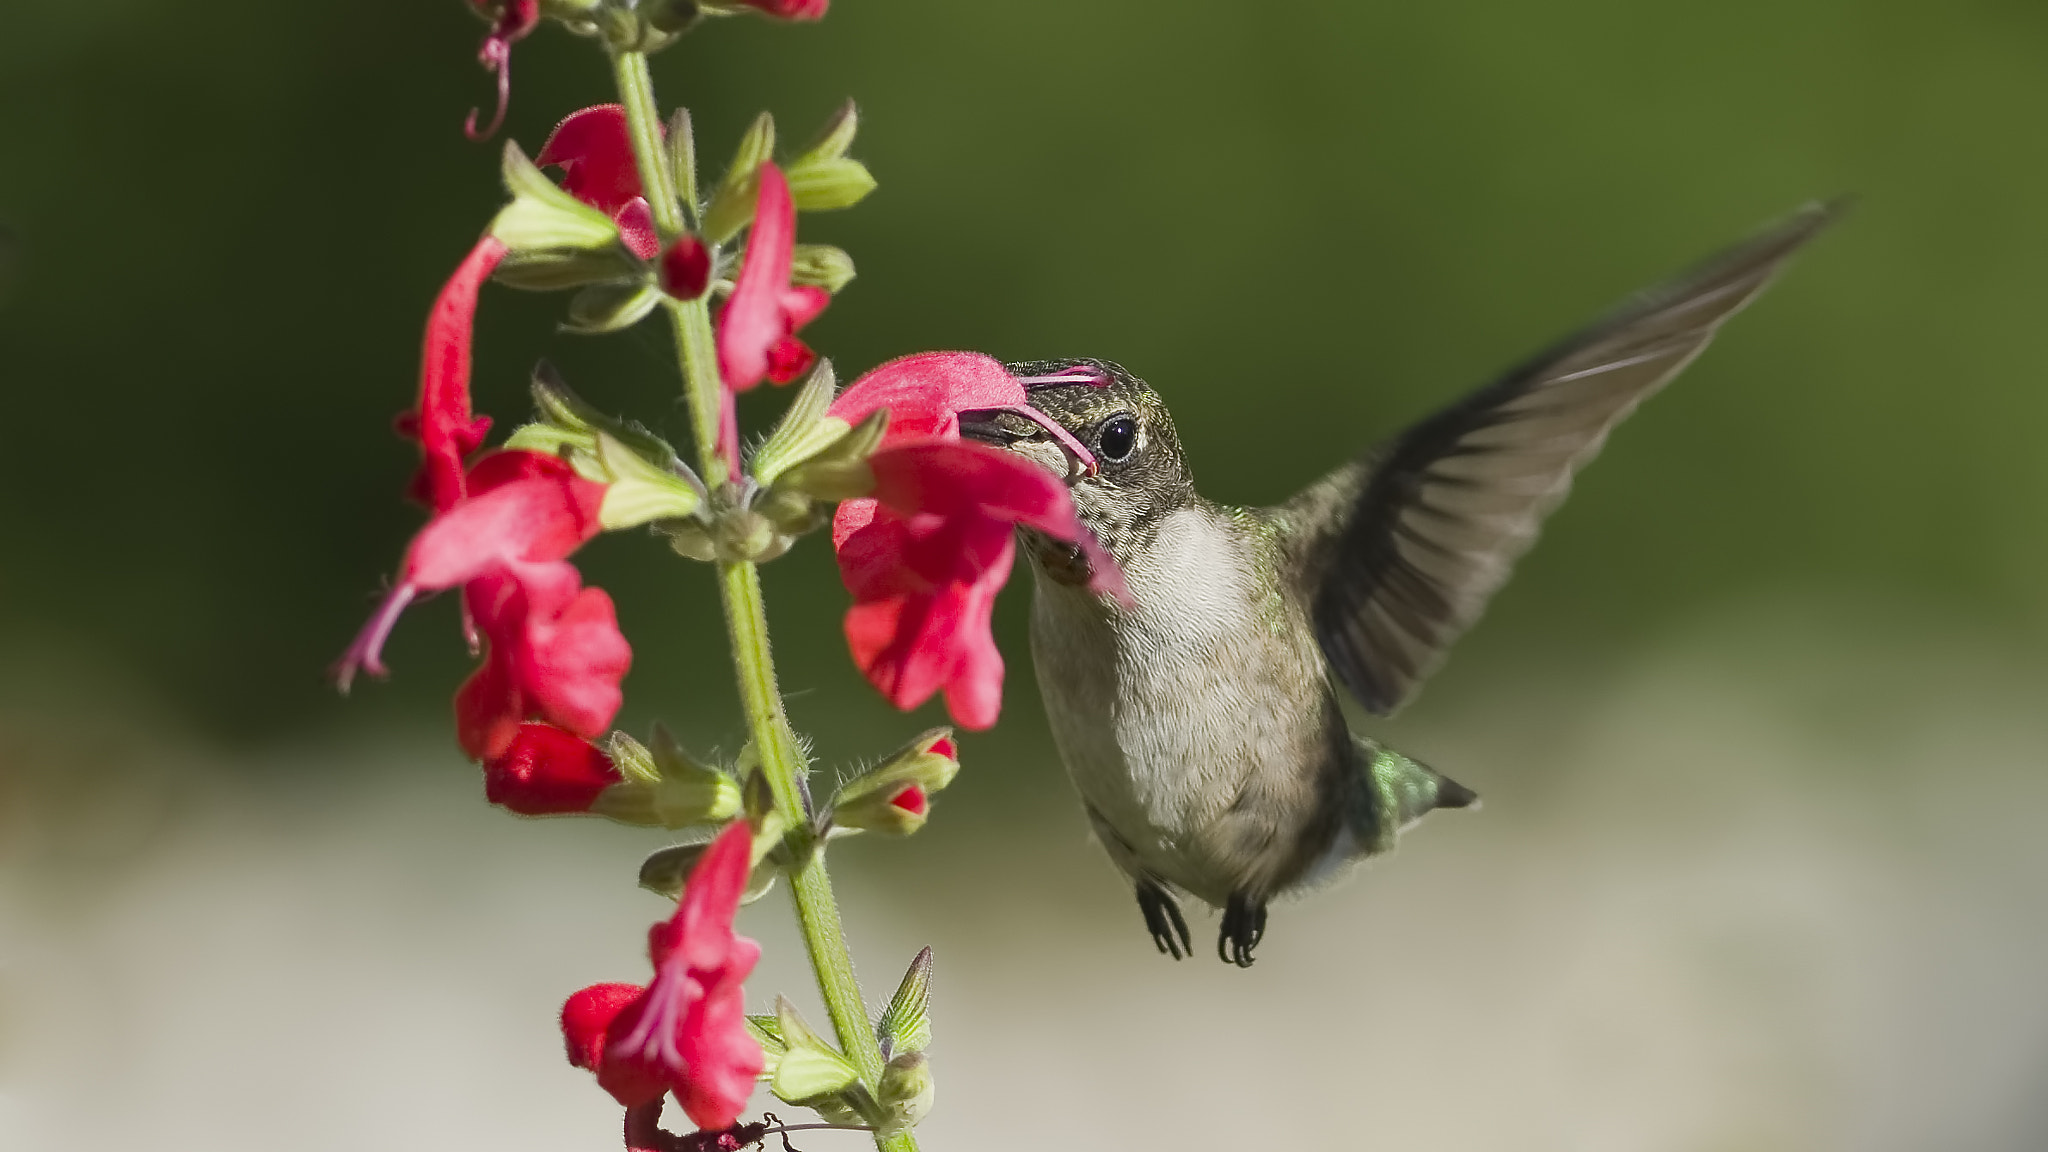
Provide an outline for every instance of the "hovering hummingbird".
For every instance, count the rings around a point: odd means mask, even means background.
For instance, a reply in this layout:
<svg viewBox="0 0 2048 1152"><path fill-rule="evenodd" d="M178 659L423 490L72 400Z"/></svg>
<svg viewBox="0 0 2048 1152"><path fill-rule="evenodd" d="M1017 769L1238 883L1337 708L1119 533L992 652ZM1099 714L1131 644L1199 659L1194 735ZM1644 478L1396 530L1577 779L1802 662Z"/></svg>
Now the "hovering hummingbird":
<svg viewBox="0 0 2048 1152"><path fill-rule="evenodd" d="M1200 497L1162 396L1115 362L1085 358L1010 364L1036 406L1091 451L1084 463L1041 426L1011 412L962 413L963 434L1033 460L1066 480L1080 517L1122 568L1135 603L1125 606L1088 591L1088 563L1077 547L1027 532L1024 543L1036 575L1030 634L1035 670L1055 741L1103 849L1133 882L1147 928L1160 951L1179 959L1193 950L1176 892L1224 909L1217 951L1226 962L1249 967L1273 897L1317 884L1350 863L1391 849L1399 832L1433 809L1473 806L1476 792L1348 727L1331 674L1370 712L1387 716L1409 700L1480 611L1613 427L1690 362L1834 214L1813 206L1649 293L1269 508L1230 507Z"/></svg>

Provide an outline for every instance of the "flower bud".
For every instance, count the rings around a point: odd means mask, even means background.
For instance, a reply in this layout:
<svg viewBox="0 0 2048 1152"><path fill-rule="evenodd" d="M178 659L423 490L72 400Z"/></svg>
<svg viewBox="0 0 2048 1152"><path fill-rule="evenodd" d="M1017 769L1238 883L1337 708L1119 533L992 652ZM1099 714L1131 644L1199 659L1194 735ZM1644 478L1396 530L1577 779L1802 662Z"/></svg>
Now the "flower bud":
<svg viewBox="0 0 2048 1152"><path fill-rule="evenodd" d="M858 203L875 189L876 181L866 167L858 161L843 157L807 161L792 165L787 174L792 200L799 211L822 211L846 208Z"/></svg>
<svg viewBox="0 0 2048 1152"><path fill-rule="evenodd" d="M509 260L531 259L541 253L584 250L599 251L620 246L618 227L605 213L575 198L547 177L514 142L507 141L501 157L501 177L511 201L493 220L487 232L507 244Z"/></svg>
<svg viewBox="0 0 2048 1152"><path fill-rule="evenodd" d="M912 1128L929 1114L935 1098L935 1084L927 1057L921 1052L905 1052L889 1060L882 1072L877 1094L882 1122L877 1127L877 1135L886 1136Z"/></svg>
<svg viewBox="0 0 2048 1152"><path fill-rule="evenodd" d="M885 1057L923 1051L931 1041L929 1005L933 950L926 946L914 959L876 1027L878 1043Z"/></svg>
<svg viewBox="0 0 2048 1152"><path fill-rule="evenodd" d="M694 300L702 296L709 286L711 271L710 250L696 235L685 234L672 243L661 256L660 273L662 290L672 297L682 300Z"/></svg>
<svg viewBox="0 0 2048 1152"><path fill-rule="evenodd" d="M519 814L531 816L592 812L605 793L621 785L624 777L605 752L565 730L543 723L522 723L507 750L484 764L486 800Z"/></svg>
<svg viewBox="0 0 2048 1152"><path fill-rule="evenodd" d="M836 246L816 244L796 244L793 249L791 280L793 284L823 287L827 292L835 294L844 288L856 275L854 264L849 254Z"/></svg>
<svg viewBox="0 0 2048 1152"><path fill-rule="evenodd" d="M928 817L930 796L948 785L959 770L950 729L938 728L925 733L877 767L843 784L832 807L833 824L905 836L919 829Z"/></svg>
<svg viewBox="0 0 2048 1152"><path fill-rule="evenodd" d="M672 899L679 897L687 879L709 845L709 839L659 849L645 858L639 870L637 881L639 887ZM752 867L741 901L748 904L755 902L772 890L783 868L772 850L764 852L761 839L757 837L755 846L757 858Z"/></svg>

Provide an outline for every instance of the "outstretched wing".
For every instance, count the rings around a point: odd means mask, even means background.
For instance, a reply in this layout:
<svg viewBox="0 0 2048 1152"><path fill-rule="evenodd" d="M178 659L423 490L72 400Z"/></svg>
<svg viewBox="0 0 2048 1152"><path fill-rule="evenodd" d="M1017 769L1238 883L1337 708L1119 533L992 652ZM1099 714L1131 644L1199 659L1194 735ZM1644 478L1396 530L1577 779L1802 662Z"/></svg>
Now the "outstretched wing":
<svg viewBox="0 0 2048 1152"><path fill-rule="evenodd" d="M1340 469L1276 511L1290 557L1304 569L1320 643L1339 676L1370 711L1391 714L1441 662L1447 648L1475 619L1535 537L1541 520L1567 493L1573 474L1597 453L1610 429L1696 357L1723 323L1763 290L1787 259L1836 215L1831 207L1816 205L1670 283L1627 302L1617 312Z"/></svg>

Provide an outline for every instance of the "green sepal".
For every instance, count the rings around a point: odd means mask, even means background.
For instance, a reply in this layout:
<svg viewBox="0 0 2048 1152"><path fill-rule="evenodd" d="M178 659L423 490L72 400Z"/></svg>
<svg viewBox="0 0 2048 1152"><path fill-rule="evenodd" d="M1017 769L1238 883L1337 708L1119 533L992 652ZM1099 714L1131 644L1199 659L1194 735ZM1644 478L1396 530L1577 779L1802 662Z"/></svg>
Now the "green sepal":
<svg viewBox="0 0 2048 1152"><path fill-rule="evenodd" d="M842 157L805 162L794 166L786 173L793 204L799 212L810 212L843 209L858 203L876 188L876 180L860 161Z"/></svg>
<svg viewBox="0 0 2048 1152"><path fill-rule="evenodd" d="M763 1068L757 1078L762 1081L772 1080L781 1058L788 1049L782 1038L778 1017L770 1015L749 1015L744 1018L744 1024L749 1034L762 1049L764 1060Z"/></svg>
<svg viewBox="0 0 2048 1152"><path fill-rule="evenodd" d="M607 432L596 432L596 456L611 479L598 513L601 526L609 531L660 520L677 519L692 515L703 505L705 494L700 487L670 471L658 468Z"/></svg>
<svg viewBox="0 0 2048 1152"><path fill-rule="evenodd" d="M779 995L774 1006L784 1048L767 1091L797 1106L837 1096L860 1084L860 1070L829 1046L805 1023L791 1002Z"/></svg>
<svg viewBox="0 0 2048 1152"><path fill-rule="evenodd" d="M849 254L836 246L817 244L795 244L793 250L791 279L793 284L822 287L830 293L837 294L856 276L855 266Z"/></svg>
<svg viewBox="0 0 2048 1152"><path fill-rule="evenodd" d="M710 843L710 838L706 837L658 849L643 860L636 880L640 887L671 899L678 898L688 877ZM782 868L769 858L756 859L741 898L742 903L751 904L771 892Z"/></svg>
<svg viewBox="0 0 2048 1152"><path fill-rule="evenodd" d="M931 948L927 945L917 956L909 967L889 1005L876 1025L876 1037L885 1059L904 1053L922 1052L930 1044L932 1036L928 1013L933 957Z"/></svg>
<svg viewBox="0 0 2048 1152"><path fill-rule="evenodd" d="M877 1136L886 1137L914 1127L929 1114L935 1099L935 1081L927 1057L921 1052L904 1052L888 1061L882 1072L877 1091L878 1122L875 1126Z"/></svg>
<svg viewBox="0 0 2048 1152"><path fill-rule="evenodd" d="M668 162L677 194L689 217L694 220L701 208L698 200L697 167L693 122L688 108L677 108L669 121L666 142Z"/></svg>
<svg viewBox="0 0 2048 1152"><path fill-rule="evenodd" d="M772 433L750 457L750 471L760 485L770 485L788 468L808 458L846 434L849 426L842 420L827 417L826 413L837 392L836 375L830 359L821 359L794 397Z"/></svg>
<svg viewBox="0 0 2048 1152"><path fill-rule="evenodd" d="M874 480L868 461L887 431L888 409L878 409L843 435L827 443L823 449L790 467L780 479L780 485L800 491L816 499L833 502L865 496L872 491Z"/></svg>
<svg viewBox="0 0 2048 1152"><path fill-rule="evenodd" d="M558 248L509 253L491 275L494 281L515 289L529 291L552 291L645 278L647 266L618 243L608 248L586 249Z"/></svg>
<svg viewBox="0 0 2048 1152"><path fill-rule="evenodd" d="M760 165L772 158L775 136L773 117L765 111L756 119L742 138L735 155L705 213L701 232L713 243L724 243L744 229L752 220L758 195Z"/></svg>
<svg viewBox="0 0 2048 1152"><path fill-rule="evenodd" d="M493 219L488 231L514 253L552 249L599 249L618 245L619 233L613 221L602 212L576 199L543 174L514 142L508 141L502 153L501 176L512 201Z"/></svg>
<svg viewBox="0 0 2048 1152"><path fill-rule="evenodd" d="M586 287L572 298L567 310L567 319L562 326L565 331L587 335L607 334L628 328L648 315L663 298L659 286L651 282L597 283Z"/></svg>
<svg viewBox="0 0 2048 1152"><path fill-rule="evenodd" d="M858 129L858 115L856 103L849 98L827 121L812 144L791 163L793 167L808 163L843 158L850 149Z"/></svg>

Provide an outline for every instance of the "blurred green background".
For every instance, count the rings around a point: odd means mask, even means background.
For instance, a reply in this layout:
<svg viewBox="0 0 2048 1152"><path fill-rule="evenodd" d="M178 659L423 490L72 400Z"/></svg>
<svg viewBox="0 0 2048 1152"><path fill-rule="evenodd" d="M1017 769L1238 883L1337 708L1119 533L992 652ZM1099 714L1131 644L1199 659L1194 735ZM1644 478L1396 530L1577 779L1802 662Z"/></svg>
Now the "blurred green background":
<svg viewBox="0 0 2048 1152"><path fill-rule="evenodd" d="M1526 1062L1445 1099L1485 1114L1495 1099L1521 1147L2026 1147L2048 1140L2048 1114L2020 1090L2048 1078L2048 1020L2020 973L2048 959L2047 855L2032 845L2048 738L2033 718L2048 680L2048 9L2009 0L1632 5L842 1L815 26L721 21L654 62L664 104L687 103L720 163L763 107L799 142L849 94L879 191L855 211L804 217L799 236L846 246L861 271L806 336L847 374L921 348L976 348L1007 358L1112 357L1167 394L1209 495L1277 500L1344 456L1792 206L1843 193L1856 209L1667 392L1627 423L1430 692L1382 729L1489 795L1484 815L1281 920L1259 970L1176 972L1150 956L1126 896L1085 844L1030 689L1018 581L998 632L1013 659L1006 722L966 744L971 771L909 846L848 853L890 956L954 925L983 985L1022 1004L1075 1003L1065 982L1089 976L1124 1054L1097 1037L1019 1048L992 1021L935 1119L954 1146L1021 1139L999 1116L1048 1104L1048 1060L1070 1090L1123 1082L1073 1132L1214 1144L1214 1129L1158 1128L1187 1099L1276 1137L1350 1138L1386 1121L1356 1091L1352 1064L1320 1065L1328 1091L1215 1100L1166 1069L1210 1045L1254 1064L1300 1036L1249 1037L1294 988L1287 1019L1314 1021L1352 984L1384 986L1407 964L1519 994L1377 1045L1301 1023L1388 1087L1386 1107L1416 1121L1412 1143L1499 1146L1433 1129L1393 1101L1422 1101L1503 1050L1502 1021L1519 1020ZM462 138L463 113L490 99L472 55L482 27L456 3L20 5L0 40L0 372L11 448L0 457L0 1131L93 1077L43 1058L38 972L100 973L133 1005L198 994L98 967L133 930L173 936L191 923L129 920L107 893L143 875L224 920L224 947L275 974L263 925L308 894L415 888L418 919L306 926L361 937L351 964L377 971L419 935L499 933L516 949L549 929L516 917L481 860L558 858L597 876L564 901L624 886L635 857L612 832L489 821L446 731L447 700L468 665L448 602L413 612L393 641L392 680L337 699L322 679L420 518L399 496L414 461L389 419L410 399L425 305L499 202L494 149ZM636 652L621 726L663 718L700 746L737 744L738 723L709 577L633 535L598 540L578 557L612 595ZM525 411L524 376L540 356L592 399L685 436L663 332L591 340L554 332L562 299L487 289L478 326L477 400L503 431ZM854 675L838 636L845 595L817 542L767 569L777 646L798 723L830 761L874 752L920 722L893 715ZM1559 909L1584 907L1619 937L1672 908L1697 907L1646 861L1713 827L1674 869L1726 896L1755 954L1704 962L1678 915L1673 952L1707 971L1666 1019L1604 975L1557 978L1504 922L1566 946L1595 935ZM1591 1040L1593 1071L1546 1086L1573 1004L1614 1013L1651 1048L1729 1014L1716 980L1757 1020L1711 1066L1675 1067L1649 1127L1590 1122L1632 1091L1596 1070L1632 1063ZM520 45L507 134L532 150L567 111L612 97L591 43L545 28ZM609 971L651 911L627 890L533 1002ZM323 1140L423 1141L367 1102L337 1116ZM1792 1041L1773 1032L1816 1002L1779 978L1811 960L1816 995L1849 997ZM490 1048L575 1095L539 1034ZM1969 984L1990 1000L1928 1010L1926 1029L1897 1023L1900 1003ZM1881 928L1819 948L1800 933L1836 914ZM475 885L363 867L370 854L452 870ZM389 1006L399 967L339 998ZM492 1139L540 1142L513 1099ZM166 1036L206 1033L212 1018L149 1015ZM192 1146L242 1146L203 1113ZM125 1057L137 1071L179 1062L175 1045ZM750 397L742 417L761 427L781 395ZM266 875L282 888L244 893L233 878ZM224 1060L247 1059L244 1040L220 1039Z"/></svg>

